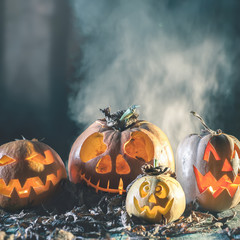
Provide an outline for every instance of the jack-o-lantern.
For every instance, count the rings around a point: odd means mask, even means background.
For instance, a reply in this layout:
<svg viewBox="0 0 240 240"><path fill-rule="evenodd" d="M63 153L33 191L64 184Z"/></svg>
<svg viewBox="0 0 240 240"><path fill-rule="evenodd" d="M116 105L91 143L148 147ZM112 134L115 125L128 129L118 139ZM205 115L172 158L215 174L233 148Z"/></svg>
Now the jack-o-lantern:
<svg viewBox="0 0 240 240"><path fill-rule="evenodd" d="M138 115L136 115L134 106L126 111L119 111L111 115L109 108L102 110L105 114L105 119L96 121L90 126L77 138L72 147L70 154L68 167L70 180L75 183L79 182L82 180L86 181L88 185L95 188L96 192L101 191L112 193L117 193L121 194L126 191L127 185L141 173L141 166L146 163L153 163L153 159L157 159L159 165L168 166L174 171L175 170L174 159L171 147L166 135L156 126L146 121L137 120Z"/></svg>
<svg viewBox="0 0 240 240"><path fill-rule="evenodd" d="M127 194L126 201L126 210L130 216L134 215L148 221L156 223L166 223L174 221L178 219L183 213L186 205L185 196L184 192L179 182L172 177L167 175L161 174L156 176L145 176L138 179L133 183L129 190Z"/></svg>
<svg viewBox="0 0 240 240"><path fill-rule="evenodd" d="M60 180L67 177L65 166L58 154L51 148L47 145L34 139L30 141L31 140L18 140L4 144L5 145L0 146L0 206L9 210L13 210L38 204L51 195L56 188Z"/></svg>
<svg viewBox="0 0 240 240"><path fill-rule="evenodd" d="M176 172L178 180L182 185L186 195L187 202L189 202L197 200L201 207L207 210L219 212L228 209L237 205L240 200L240 183L239 168L240 142L234 137L224 133L220 130L215 132L208 127L200 116L194 112L191 112L200 119L206 130L199 135L197 134L192 134L186 137L178 146L176 164Z"/></svg>

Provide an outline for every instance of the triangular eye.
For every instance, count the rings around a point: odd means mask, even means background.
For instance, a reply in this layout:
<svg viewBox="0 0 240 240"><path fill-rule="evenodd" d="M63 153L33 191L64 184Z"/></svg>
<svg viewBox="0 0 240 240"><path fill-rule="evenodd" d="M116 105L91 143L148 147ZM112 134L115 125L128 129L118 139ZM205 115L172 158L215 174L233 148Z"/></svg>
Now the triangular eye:
<svg viewBox="0 0 240 240"><path fill-rule="evenodd" d="M213 157L217 160L221 160L221 159L217 153L215 149L209 141L208 144L207 144L203 158L203 160L208 161L209 161L210 153L210 152L215 156Z"/></svg>
<svg viewBox="0 0 240 240"><path fill-rule="evenodd" d="M233 169L228 160L226 159L225 159L222 169L222 171L229 172L229 171L233 171Z"/></svg>
<svg viewBox="0 0 240 240"><path fill-rule="evenodd" d="M6 155L3 155L0 159L0 166L4 166L14 162L17 161L11 158Z"/></svg>
<svg viewBox="0 0 240 240"><path fill-rule="evenodd" d="M46 165L52 164L54 161L53 155L52 154L50 150L45 150L47 151L44 151L45 158L44 156L40 154L35 152L30 156L26 158L26 160L34 162L39 163Z"/></svg>

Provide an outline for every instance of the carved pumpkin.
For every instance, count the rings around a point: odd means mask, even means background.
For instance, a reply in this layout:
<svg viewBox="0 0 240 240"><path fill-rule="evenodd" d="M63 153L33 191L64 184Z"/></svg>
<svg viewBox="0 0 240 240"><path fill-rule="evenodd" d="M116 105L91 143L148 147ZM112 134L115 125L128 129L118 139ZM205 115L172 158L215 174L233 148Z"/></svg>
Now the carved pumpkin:
<svg viewBox="0 0 240 240"><path fill-rule="evenodd" d="M178 181L171 177L170 176L161 174L156 176L145 176L138 179L133 183L129 190L127 194L126 203L126 210L130 216L134 215L148 221L156 223L166 223L174 221L178 219L184 212L186 203L185 199L185 195L181 186Z"/></svg>
<svg viewBox="0 0 240 240"><path fill-rule="evenodd" d="M141 172L141 166L146 163L153 163L154 158L158 159L158 164L170 167L175 171L174 158L170 144L166 136L160 128L146 121L137 120L136 114L132 114L130 118L126 119L122 123L120 120L125 111L120 111L114 114L110 115L110 108L104 110L106 118L102 120L98 120L90 126L77 138L72 147L70 154L68 167L70 180L75 183L79 182L83 180L90 186L96 189L96 192L101 191L112 193L117 193L122 194L125 190L128 184L138 176Z"/></svg>
<svg viewBox="0 0 240 240"><path fill-rule="evenodd" d="M236 138L230 135L223 133L219 130L216 132L208 128L200 116L193 112L193 114L199 118L205 127L207 129L199 135L197 134L192 134L186 137L178 146L176 164L176 172L178 180L182 185L186 195L187 202L197 200L202 208L212 211L222 211L228 209L237 205L240 200L240 192L239 188L240 184L239 167L240 143Z"/></svg>
<svg viewBox="0 0 240 240"><path fill-rule="evenodd" d="M47 145L36 140L15 140L17 141L10 142L0 146L0 206L4 208L12 210L41 203L45 199L55 190L60 180L67 177L65 166L57 153Z"/></svg>

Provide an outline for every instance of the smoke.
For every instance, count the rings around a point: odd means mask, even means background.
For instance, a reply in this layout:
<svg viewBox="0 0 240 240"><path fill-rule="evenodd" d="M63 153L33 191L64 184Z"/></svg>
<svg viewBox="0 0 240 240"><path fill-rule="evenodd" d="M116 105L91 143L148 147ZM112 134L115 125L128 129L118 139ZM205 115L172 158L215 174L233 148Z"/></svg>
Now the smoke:
<svg viewBox="0 0 240 240"><path fill-rule="evenodd" d="M79 42L81 49L81 56L80 61L75 63L78 67L76 74L78 81L74 86L74 92L69 100L69 105L72 119L79 123L88 125L92 122L101 117L100 108L111 106L113 111L126 108L133 104L141 105L139 118L147 120L159 126L167 135L172 145L174 150L181 139L188 134L199 131L199 124L197 120L190 116L189 111L194 110L204 116L208 116L208 120L214 119L216 112L211 111L211 99L217 94L221 94L223 100L228 99L231 92L232 82L227 80L231 78L232 58L228 45L232 34L231 23L225 21L231 20L231 12L234 8L234 1L168 1L124 0L120 1L102 0L72 0L72 6L75 14L76 28L80 35Z"/></svg>

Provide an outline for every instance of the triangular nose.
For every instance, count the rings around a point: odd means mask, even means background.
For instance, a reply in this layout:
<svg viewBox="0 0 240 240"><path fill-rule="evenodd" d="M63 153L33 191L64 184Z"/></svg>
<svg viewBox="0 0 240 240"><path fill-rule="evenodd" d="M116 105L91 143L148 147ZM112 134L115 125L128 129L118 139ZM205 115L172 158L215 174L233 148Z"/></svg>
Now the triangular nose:
<svg viewBox="0 0 240 240"><path fill-rule="evenodd" d="M156 198L154 195L155 194L151 194L148 200L150 203L155 203L156 204L157 203Z"/></svg>

